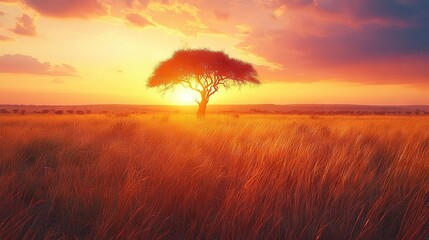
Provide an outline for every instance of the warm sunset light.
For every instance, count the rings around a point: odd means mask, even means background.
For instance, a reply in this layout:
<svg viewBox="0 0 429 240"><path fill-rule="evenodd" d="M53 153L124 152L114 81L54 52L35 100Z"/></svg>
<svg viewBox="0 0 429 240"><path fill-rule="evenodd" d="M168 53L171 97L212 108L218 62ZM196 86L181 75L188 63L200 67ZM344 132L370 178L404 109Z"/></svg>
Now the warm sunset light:
<svg viewBox="0 0 429 240"><path fill-rule="evenodd" d="M428 6L425 0L405 1L342 1L338 0L304 1L275 0L265 1L204 1L82 0L58 0L49 2L38 0L0 0L0 103L39 104L75 104L120 103L153 105L176 104L190 104L190 97L169 98L158 94L155 89L147 89L146 82L152 71L159 62L167 59L178 49L197 49L204 48L223 51L233 57L254 64L263 86L244 90L253 96L251 100L237 89L230 89L228 95L221 91L211 100L211 104L272 103L278 104L315 103L341 103L383 105L412 104L429 104L428 92L429 66L429 29L427 12Z"/></svg>
<svg viewBox="0 0 429 240"><path fill-rule="evenodd" d="M148 81L148 87L156 88L160 88L163 94L170 90L174 90L177 86L186 88L197 92L200 96L194 100L198 105L197 117L205 118L206 108L212 96L222 90L229 89L230 87L248 85L259 85L258 75L254 67L250 64L240 60L232 58L222 51L213 51L205 49L186 49L176 51L171 58L160 63L155 69Z"/></svg>
<svg viewBox="0 0 429 240"><path fill-rule="evenodd" d="M0 240L68 240L195 240L429 240L429 0L0 0Z"/></svg>
<svg viewBox="0 0 429 240"><path fill-rule="evenodd" d="M171 98L173 100L170 100L177 103L175 104L182 105L194 105L199 97L197 92L193 91L190 89L183 87L179 87L173 91Z"/></svg>

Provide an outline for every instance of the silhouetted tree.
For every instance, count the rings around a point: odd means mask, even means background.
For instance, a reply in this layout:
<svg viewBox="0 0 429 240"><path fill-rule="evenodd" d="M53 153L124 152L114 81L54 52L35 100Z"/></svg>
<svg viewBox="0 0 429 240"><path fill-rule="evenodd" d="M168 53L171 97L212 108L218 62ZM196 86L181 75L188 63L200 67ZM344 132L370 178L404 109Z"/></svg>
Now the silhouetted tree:
<svg viewBox="0 0 429 240"><path fill-rule="evenodd" d="M178 86L182 86L196 91L200 94L201 99L195 101L200 105L196 116L204 118L207 104L211 96L218 91L221 86L228 88L235 85L239 86L249 84L261 84L257 77L257 72L251 64L230 57L222 51L212 51L204 49L196 49L194 50L179 50L169 59L159 64L148 81L148 87L159 87L163 93Z"/></svg>
<svg viewBox="0 0 429 240"><path fill-rule="evenodd" d="M56 110L58 111L53 112L58 115L62 115L64 112L61 110Z"/></svg>

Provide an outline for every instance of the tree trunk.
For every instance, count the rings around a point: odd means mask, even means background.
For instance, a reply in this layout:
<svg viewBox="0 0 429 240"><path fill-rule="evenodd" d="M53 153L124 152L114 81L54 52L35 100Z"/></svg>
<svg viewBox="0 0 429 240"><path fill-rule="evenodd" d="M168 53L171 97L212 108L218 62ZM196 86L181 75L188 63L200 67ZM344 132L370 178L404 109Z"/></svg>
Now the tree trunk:
<svg viewBox="0 0 429 240"><path fill-rule="evenodd" d="M208 102L207 100L203 99L199 104L199 108L197 112L197 117L200 118L205 118L206 107Z"/></svg>
<svg viewBox="0 0 429 240"><path fill-rule="evenodd" d="M198 108L197 117L200 118L205 118L206 116L206 112L207 104L209 101L206 97L202 98L200 103L198 104Z"/></svg>

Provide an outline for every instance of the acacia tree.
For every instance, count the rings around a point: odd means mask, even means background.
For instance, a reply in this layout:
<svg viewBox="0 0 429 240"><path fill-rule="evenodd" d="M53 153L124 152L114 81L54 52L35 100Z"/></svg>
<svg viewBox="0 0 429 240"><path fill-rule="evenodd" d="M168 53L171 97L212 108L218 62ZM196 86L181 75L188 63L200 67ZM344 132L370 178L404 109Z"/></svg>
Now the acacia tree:
<svg viewBox="0 0 429 240"><path fill-rule="evenodd" d="M257 77L257 72L251 64L229 57L226 53L219 51L213 51L205 49L177 50L170 59L162 62L158 65L149 79L147 85L150 87L159 87L163 93L173 89L177 86L182 86L197 91L201 97L197 102L199 106L197 117L204 117L207 104L214 93L218 92L220 87L228 88L232 86L240 86L250 84L261 84Z"/></svg>

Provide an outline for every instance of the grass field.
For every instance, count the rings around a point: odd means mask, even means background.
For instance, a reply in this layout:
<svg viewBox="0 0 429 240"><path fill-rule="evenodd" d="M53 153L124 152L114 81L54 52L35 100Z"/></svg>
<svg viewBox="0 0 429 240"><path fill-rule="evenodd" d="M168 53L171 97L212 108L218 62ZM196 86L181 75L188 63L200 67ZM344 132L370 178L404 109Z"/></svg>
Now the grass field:
<svg viewBox="0 0 429 240"><path fill-rule="evenodd" d="M193 115L161 115L151 114L122 117L92 114L80 116L74 115L53 116L49 115L0 116L0 239L257 239L429 239L429 117L373 116L296 116L244 115L239 118L214 114L204 121L197 121Z"/></svg>

